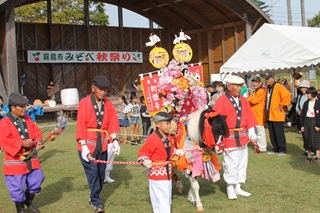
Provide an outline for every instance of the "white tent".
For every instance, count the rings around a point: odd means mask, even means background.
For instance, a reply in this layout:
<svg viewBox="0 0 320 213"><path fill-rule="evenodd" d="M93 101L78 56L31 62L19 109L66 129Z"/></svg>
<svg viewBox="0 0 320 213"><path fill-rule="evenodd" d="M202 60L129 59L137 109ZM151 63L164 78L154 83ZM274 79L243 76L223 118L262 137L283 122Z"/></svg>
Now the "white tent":
<svg viewBox="0 0 320 213"><path fill-rule="evenodd" d="M269 24L265 24L230 58L220 69L220 74L231 73L244 74L257 73L261 73L267 70L271 70L275 73L281 73L289 71L293 72L295 67L297 72L310 70L310 66L313 65L320 67L320 28L275 25Z"/></svg>

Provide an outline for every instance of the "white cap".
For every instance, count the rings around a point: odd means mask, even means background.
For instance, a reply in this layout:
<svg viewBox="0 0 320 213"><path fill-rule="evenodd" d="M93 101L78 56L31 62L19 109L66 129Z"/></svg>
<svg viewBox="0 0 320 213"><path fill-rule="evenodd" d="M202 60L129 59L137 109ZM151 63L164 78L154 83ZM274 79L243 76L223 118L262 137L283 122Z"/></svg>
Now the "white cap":
<svg viewBox="0 0 320 213"><path fill-rule="evenodd" d="M227 77L226 82L228 84L244 84L244 79L240 77L232 75L231 75Z"/></svg>
<svg viewBox="0 0 320 213"><path fill-rule="evenodd" d="M305 88L309 88L310 86L310 84L308 80L305 80L301 81L301 82L298 87L301 88L301 87Z"/></svg>

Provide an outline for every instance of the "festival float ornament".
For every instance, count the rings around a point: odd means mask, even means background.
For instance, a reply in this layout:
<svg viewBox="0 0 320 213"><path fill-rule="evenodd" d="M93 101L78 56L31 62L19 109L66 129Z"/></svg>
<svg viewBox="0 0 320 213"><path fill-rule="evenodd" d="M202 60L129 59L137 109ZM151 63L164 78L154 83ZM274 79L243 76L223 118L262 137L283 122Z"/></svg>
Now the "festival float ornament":
<svg viewBox="0 0 320 213"><path fill-rule="evenodd" d="M64 116L59 116L57 119L57 123L54 129L50 131L50 133L47 137L41 144L42 145L46 145L44 144L51 142L49 141L54 141L56 137L60 135L64 130L67 125L68 122L66 117ZM26 158L21 160L28 160L31 156L37 152L37 149L35 148L25 157ZM45 132L46 130L45 131L41 133L41 134Z"/></svg>
<svg viewBox="0 0 320 213"><path fill-rule="evenodd" d="M179 35L179 36L178 38L176 34L175 36L175 40L174 38L173 44L177 44L181 42L181 41L190 40L191 40L191 37L185 34L183 34L185 33L181 31Z"/></svg>
<svg viewBox="0 0 320 213"><path fill-rule="evenodd" d="M149 42L145 43L147 47L148 46L155 46L150 52L149 55L149 62L156 68L161 68L167 65L169 61L169 55L167 51L163 48L159 47L156 47L155 45L156 43L161 41L159 37L155 34L150 34L149 40L150 40Z"/></svg>
<svg viewBox="0 0 320 213"><path fill-rule="evenodd" d="M181 31L178 38L175 34L175 38L173 42L175 45L172 52L175 59L177 61L182 64L189 62L192 58L193 54L193 52L191 48L188 44L181 42L182 41L190 40L191 38L183 32Z"/></svg>
<svg viewBox="0 0 320 213"><path fill-rule="evenodd" d="M188 76L183 74L182 70L188 69L188 67L179 65L178 61L172 60L167 67L165 67L161 70L163 74L159 77L159 81L158 86L160 88L161 92L162 101L164 108L174 110L178 117L180 117L186 114L190 114L194 109L206 107L206 96L205 91L203 87L203 83L198 81L194 79L189 75Z"/></svg>
<svg viewBox="0 0 320 213"><path fill-rule="evenodd" d="M151 40L149 42L145 43L147 48L148 45L149 46L154 46L156 43L161 41L159 37L155 34L150 34L149 40Z"/></svg>
<svg viewBox="0 0 320 213"><path fill-rule="evenodd" d="M163 48L159 47L155 47L150 51L149 56L149 61L154 67L159 69L164 67L168 64L169 60L169 55L167 51Z"/></svg>

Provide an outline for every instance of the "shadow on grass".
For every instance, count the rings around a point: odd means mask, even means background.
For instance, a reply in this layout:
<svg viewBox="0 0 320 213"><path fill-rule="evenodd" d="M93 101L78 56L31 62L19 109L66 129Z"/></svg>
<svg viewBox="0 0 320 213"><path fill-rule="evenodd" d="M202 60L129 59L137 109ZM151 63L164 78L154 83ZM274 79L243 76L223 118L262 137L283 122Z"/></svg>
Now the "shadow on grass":
<svg viewBox="0 0 320 213"><path fill-rule="evenodd" d="M177 197L183 197L184 200L185 198L185 202L189 203L188 198L188 194L190 187L190 180L183 174L178 171L176 171L176 173L181 180L183 184L183 192L181 193L178 192L176 185L176 184L174 181L172 184L173 193L172 194L173 200ZM202 196L210 195L214 195L212 194L216 193L216 189L215 189L217 186L220 187L218 184L222 181L221 178L218 182L214 183L211 181L206 180L200 177L197 178L200 188L199 192L200 200ZM190 206L192 206L191 203ZM194 208L196 208L195 205Z"/></svg>
<svg viewBox="0 0 320 213"><path fill-rule="evenodd" d="M40 194L36 198L36 203L38 207L40 207L52 204L59 201L62 197L63 193L73 190L73 184L72 182L73 178L69 177L65 177L58 180L58 181L47 186L43 188Z"/></svg>
<svg viewBox="0 0 320 213"><path fill-rule="evenodd" d="M43 163L47 160L54 156L55 154L60 153L65 153L69 151L57 150L59 149L54 149L49 151L48 151L44 153L40 156L39 157L40 162Z"/></svg>
<svg viewBox="0 0 320 213"><path fill-rule="evenodd" d="M108 202L108 198L115 192L120 185L124 185L129 187L132 177L129 170L128 169L127 170L125 165L114 165L113 168L110 173L110 177L116 181L112 183L108 183L108 182L104 184L103 189L100 195L102 202L106 203ZM125 158L121 156L117 156L116 159L113 160L118 161L126 161L126 159Z"/></svg>

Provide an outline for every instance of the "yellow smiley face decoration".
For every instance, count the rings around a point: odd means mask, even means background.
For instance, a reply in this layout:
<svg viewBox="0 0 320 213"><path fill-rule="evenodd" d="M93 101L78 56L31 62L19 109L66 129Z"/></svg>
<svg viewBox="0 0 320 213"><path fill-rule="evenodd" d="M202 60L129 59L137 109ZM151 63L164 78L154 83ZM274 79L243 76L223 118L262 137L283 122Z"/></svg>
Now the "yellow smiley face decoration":
<svg viewBox="0 0 320 213"><path fill-rule="evenodd" d="M190 62L191 58L192 60L193 53L191 48L188 44L184 43L179 43L175 45L173 49L173 55L175 59L178 63L184 64L186 62Z"/></svg>
<svg viewBox="0 0 320 213"><path fill-rule="evenodd" d="M150 62L154 67L159 69L162 68L167 65L169 61L169 57L168 52L163 48L159 47L155 47L150 51L149 56L149 60Z"/></svg>

